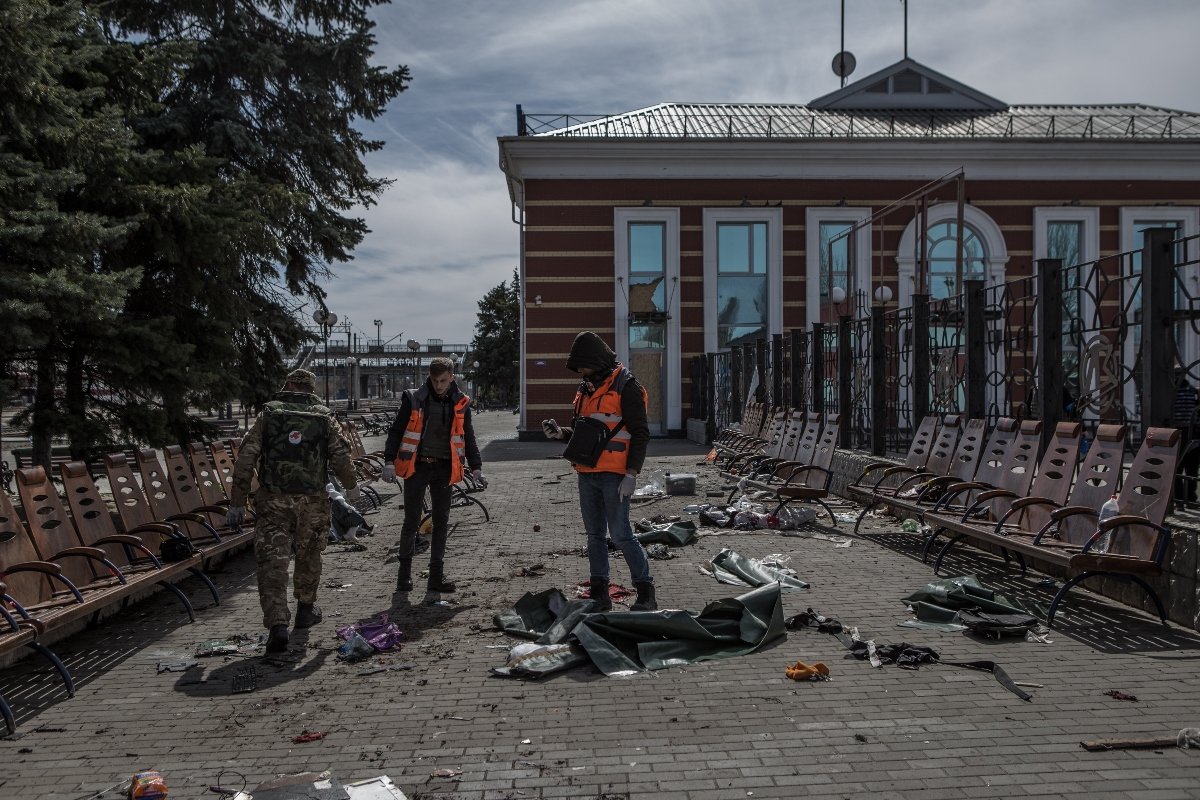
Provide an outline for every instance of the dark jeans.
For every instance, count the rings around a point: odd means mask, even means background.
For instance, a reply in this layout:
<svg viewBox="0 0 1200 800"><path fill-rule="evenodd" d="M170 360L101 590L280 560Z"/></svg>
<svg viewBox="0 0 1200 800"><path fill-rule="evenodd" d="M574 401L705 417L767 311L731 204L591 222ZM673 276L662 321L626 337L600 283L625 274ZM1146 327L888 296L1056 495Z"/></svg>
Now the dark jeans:
<svg viewBox="0 0 1200 800"><path fill-rule="evenodd" d="M414 473L403 481L405 513L399 547L400 558L412 559L415 549L417 532L424 509L424 496L428 487L432 503L432 535L430 557L431 564L443 563L448 535L448 524L452 489L450 484L451 462L447 459L440 459L431 463L420 460L416 462Z"/></svg>
<svg viewBox="0 0 1200 800"><path fill-rule="evenodd" d="M630 500L619 496L618 490L624 476L618 473L599 472L595 473L578 473L580 506L587 537L587 548L591 578L609 580L609 562L606 538L610 537L621 550L634 582L652 582L648 561L643 547L634 536L629 520Z"/></svg>

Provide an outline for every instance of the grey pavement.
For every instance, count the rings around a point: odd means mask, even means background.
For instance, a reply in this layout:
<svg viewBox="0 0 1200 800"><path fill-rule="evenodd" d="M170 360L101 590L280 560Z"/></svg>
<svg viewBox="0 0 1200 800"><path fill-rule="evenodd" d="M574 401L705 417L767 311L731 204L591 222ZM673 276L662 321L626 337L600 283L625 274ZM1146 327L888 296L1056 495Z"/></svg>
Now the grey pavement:
<svg viewBox="0 0 1200 800"><path fill-rule="evenodd" d="M941 665L905 670L845 659L846 651L833 636L799 630L751 655L623 678L607 678L587 666L536 683L489 676L515 642L494 629L492 616L528 592L556 586L566 592L588 576L573 476L552 443L517 443L512 414L489 412L476 419L491 486L484 494L492 522L473 509L454 509L447 571L461 588L448 606L397 605L388 548L398 540L402 513L395 495L371 518L376 526L364 552L333 544L326 553L322 594L325 621L293 641L292 661L272 664L255 655L207 658L188 671L158 673L156 664L191 659L200 642L261 631L251 553L236 555L215 572L224 600L188 623L171 598L158 594L54 646L77 675L78 693L70 700L40 659L25 660L0 673L0 688L19 713L20 737L0 742L0 798L91 798L142 769L164 773L173 798L215 797L208 786L251 787L275 775L328 769L344 782L388 774L410 798L578 798L951 797L1200 797L1200 753L1173 748L1092 753L1079 748L1081 739L1167 737L1200 723L1200 636L1082 591L1071 595L1047 644L1018 641L989 642L967 636L896 627L908 615L899 599L933 579L914 542L891 518L872 519L848 548L816 538L786 538L775 532L727 532L703 537L672 560L652 562L661 605L698 611L710 600L741 593L697 571L725 545L753 558L782 552L812 588L783 596L787 616L812 607L883 643L905 641L935 647L946 660L995 660L1017 681L1038 684L1029 703L1004 690L989 674ZM635 507L634 515L677 514L723 484L696 444L655 440L647 467L699 474L698 497L668 497ZM334 627L388 611L408 637L400 651L352 665L336 660ZM972 574L1022 602L1047 605L1050 591L991 557L965 547L948 561L948 574ZM797 660L829 664L832 681L799 684L784 677L784 668ZM258 677L255 692L232 693L233 676L252 665ZM184 583L199 607L210 604L201 585ZM628 585L628 573L618 556L613 579ZM292 743L304 732L325 733L319 742ZM1137 697L1136 703L1106 696L1113 689ZM543 576L522 577L522 570L541 564ZM412 668L359 674L389 664Z"/></svg>

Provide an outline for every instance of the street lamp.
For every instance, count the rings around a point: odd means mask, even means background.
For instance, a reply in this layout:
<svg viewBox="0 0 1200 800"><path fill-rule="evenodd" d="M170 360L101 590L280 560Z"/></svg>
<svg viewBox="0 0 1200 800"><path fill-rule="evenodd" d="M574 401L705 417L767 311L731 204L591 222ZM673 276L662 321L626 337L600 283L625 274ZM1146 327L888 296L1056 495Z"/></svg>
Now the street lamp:
<svg viewBox="0 0 1200 800"><path fill-rule="evenodd" d="M356 398L357 390L355 370L359 360L352 356L347 358L346 362L347 366L347 409L357 409L357 402Z"/></svg>
<svg viewBox="0 0 1200 800"><path fill-rule="evenodd" d="M382 320L376 319L372 322L377 328L377 338L376 342L377 346L382 346L381 329L382 324Z"/></svg>
<svg viewBox="0 0 1200 800"><path fill-rule="evenodd" d="M420 343L413 339L409 339L406 343L408 348L412 352L413 370L413 376L412 387L416 389L419 370L419 359L416 352L420 349Z"/></svg>
<svg viewBox="0 0 1200 800"><path fill-rule="evenodd" d="M322 327L324 342L324 355L323 362L324 384L324 398L327 406L329 402L329 374L328 351L328 341L330 328L338 323L337 314L321 307L313 313L313 320Z"/></svg>

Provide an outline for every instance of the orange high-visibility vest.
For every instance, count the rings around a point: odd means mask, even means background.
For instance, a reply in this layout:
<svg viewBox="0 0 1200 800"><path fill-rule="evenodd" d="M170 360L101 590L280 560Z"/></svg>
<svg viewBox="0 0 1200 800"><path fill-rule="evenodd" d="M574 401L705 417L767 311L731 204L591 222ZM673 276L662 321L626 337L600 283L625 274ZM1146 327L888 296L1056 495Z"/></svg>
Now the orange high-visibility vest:
<svg viewBox="0 0 1200 800"><path fill-rule="evenodd" d="M397 478L404 479L411 476L415 471L416 457L424 430L425 408L418 401L416 391L410 390L411 412L394 462ZM450 484L458 483L463 478L463 463L465 459L465 411L472 401L464 393L455 404L450 434L451 465Z"/></svg>
<svg viewBox="0 0 1200 800"><path fill-rule="evenodd" d="M634 376L619 362L606 380L589 396L578 390L574 402L576 418L586 416L604 423L611 431L616 428L623 418L621 412L621 394L626 384ZM631 435L627 427L623 426L612 436L594 468L574 464L575 470L579 472L611 472L624 474L626 470ZM645 388L641 387L643 403L648 410L648 396Z"/></svg>

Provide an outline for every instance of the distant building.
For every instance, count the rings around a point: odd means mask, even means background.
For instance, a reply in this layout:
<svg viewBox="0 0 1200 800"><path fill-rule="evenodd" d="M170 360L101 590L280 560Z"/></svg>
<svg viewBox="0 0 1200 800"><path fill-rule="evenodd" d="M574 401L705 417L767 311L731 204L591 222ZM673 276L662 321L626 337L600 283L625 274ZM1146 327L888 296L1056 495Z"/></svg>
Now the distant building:
<svg viewBox="0 0 1200 800"><path fill-rule="evenodd" d="M1143 229L1171 225L1186 235L1200 234L1200 114L1139 105L1011 106L907 59L807 104L663 104L606 118L518 115L518 135L499 139L501 163L521 226L522 336L520 428L533 437L542 418L566 416L577 379L563 367L574 333L589 328L607 338L651 392L651 425L658 435L679 435L690 415L690 357L830 318L829 286L845 288L851 305L886 284L903 306L912 294L920 226L912 210L866 226L830 247L821 245L916 188L960 169L965 173L965 271L994 283L1030 274L1036 259L1054 256L1071 265L1139 247ZM951 190L928 209L928 291L934 298L956 293L957 203Z"/></svg>

